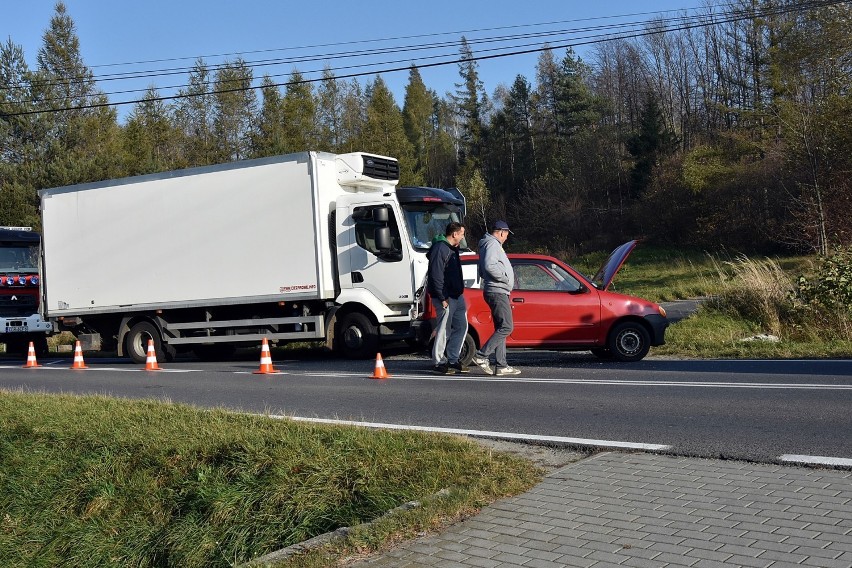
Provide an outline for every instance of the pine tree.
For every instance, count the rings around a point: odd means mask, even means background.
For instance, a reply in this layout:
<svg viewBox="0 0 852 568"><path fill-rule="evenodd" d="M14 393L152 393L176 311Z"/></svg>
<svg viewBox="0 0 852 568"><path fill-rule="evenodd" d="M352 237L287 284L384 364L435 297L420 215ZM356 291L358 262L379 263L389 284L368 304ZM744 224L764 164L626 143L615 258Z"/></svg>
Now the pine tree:
<svg viewBox="0 0 852 568"><path fill-rule="evenodd" d="M261 89L262 97L262 102L255 130L253 131L251 145L251 155L255 158L277 155L286 153L286 142L285 123L283 107L283 101L280 91L269 76L264 76Z"/></svg>
<svg viewBox="0 0 852 568"><path fill-rule="evenodd" d="M427 89L417 68L412 66L409 73L409 81L406 87L403 109L403 121L406 134L413 147L415 159L414 171L417 181L422 184L429 167L429 150L434 131L433 102L434 96Z"/></svg>
<svg viewBox="0 0 852 568"><path fill-rule="evenodd" d="M392 157L399 159L400 171L400 185L416 185L417 181L414 176L413 161L413 148L405 133L402 114L385 82L378 75L368 89L367 119L360 140L360 148L364 151Z"/></svg>
<svg viewBox="0 0 852 568"><path fill-rule="evenodd" d="M180 168L186 165L177 143L177 135L173 125L173 119L167 106L162 100L157 89L152 86L147 89L143 100L135 105L129 115L122 134L124 152L123 175L136 175L159 172Z"/></svg>
<svg viewBox="0 0 852 568"><path fill-rule="evenodd" d="M217 69L214 84L214 104L213 131L217 145L217 161L225 162L243 159L249 156L253 123L256 112L256 94L252 88L253 72L243 59L239 58L232 62L226 62Z"/></svg>
<svg viewBox="0 0 852 568"><path fill-rule="evenodd" d="M472 168L478 168L481 161L483 137L483 115L487 100L482 82L479 77L477 64L474 58L473 53L464 35L461 40L459 68L459 73L462 81L456 85L455 101L460 119L461 130L459 134L460 151L459 156L460 164L464 165L469 161Z"/></svg>
<svg viewBox="0 0 852 568"><path fill-rule="evenodd" d="M661 158L671 154L677 147L677 140L673 132L667 128L666 122L655 96L649 93L642 111L639 130L628 143L628 149L635 161L634 167L631 173L631 196L635 198L641 197L646 191L651 182L654 168L660 163Z"/></svg>
<svg viewBox="0 0 852 568"><path fill-rule="evenodd" d="M189 166L198 166L216 163L216 156L213 130L214 100L210 83L210 71L203 59L198 58L189 74L189 83L186 88L180 90L178 99L174 111L176 122L183 135L184 145L183 153Z"/></svg>
<svg viewBox="0 0 852 568"><path fill-rule="evenodd" d="M33 95L46 112L39 118L45 125L46 138L41 142L45 148L43 156L45 168L37 187L59 186L111 178L120 173L120 139L116 111L109 106L106 96L97 89L91 70L84 64L74 23L61 0L57 5L49 27L43 35L43 43L38 53L38 71L33 80Z"/></svg>
<svg viewBox="0 0 852 568"><path fill-rule="evenodd" d="M282 105L285 133L285 149L289 152L298 152L315 149L317 137L317 107L311 84L305 81L303 75L295 70L291 75L285 89Z"/></svg>
<svg viewBox="0 0 852 568"><path fill-rule="evenodd" d="M345 94L345 83L336 79L330 68L326 67L323 72L323 77L317 92L317 149L332 152L337 152L341 146L341 138L343 134L343 121Z"/></svg>

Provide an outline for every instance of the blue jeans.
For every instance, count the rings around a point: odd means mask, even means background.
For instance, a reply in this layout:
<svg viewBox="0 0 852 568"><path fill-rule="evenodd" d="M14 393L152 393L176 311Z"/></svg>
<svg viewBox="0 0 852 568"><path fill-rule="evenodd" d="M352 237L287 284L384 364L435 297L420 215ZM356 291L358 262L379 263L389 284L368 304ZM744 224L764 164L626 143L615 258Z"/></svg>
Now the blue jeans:
<svg viewBox="0 0 852 568"><path fill-rule="evenodd" d="M509 295L502 293L485 293L484 298L490 309L496 330L476 355L490 360L490 354L494 354L496 367L508 367L506 356L506 340L511 333L514 327Z"/></svg>
<svg viewBox="0 0 852 568"><path fill-rule="evenodd" d="M432 355L434 366L449 363L458 363L461 350L468 328L466 309L466 305L463 295L456 299L448 298L448 309L444 308L441 301L433 299L433 305L437 315L435 325L435 337Z"/></svg>

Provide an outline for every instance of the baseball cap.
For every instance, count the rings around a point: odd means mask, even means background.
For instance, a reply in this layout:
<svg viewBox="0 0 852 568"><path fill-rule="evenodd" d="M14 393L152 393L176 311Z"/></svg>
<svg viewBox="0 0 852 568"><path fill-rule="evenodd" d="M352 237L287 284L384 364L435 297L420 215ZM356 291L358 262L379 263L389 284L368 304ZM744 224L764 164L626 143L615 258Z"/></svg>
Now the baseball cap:
<svg viewBox="0 0 852 568"><path fill-rule="evenodd" d="M515 234L510 229L508 225L505 221L501 220L499 220L494 223L493 230L506 230L511 234Z"/></svg>

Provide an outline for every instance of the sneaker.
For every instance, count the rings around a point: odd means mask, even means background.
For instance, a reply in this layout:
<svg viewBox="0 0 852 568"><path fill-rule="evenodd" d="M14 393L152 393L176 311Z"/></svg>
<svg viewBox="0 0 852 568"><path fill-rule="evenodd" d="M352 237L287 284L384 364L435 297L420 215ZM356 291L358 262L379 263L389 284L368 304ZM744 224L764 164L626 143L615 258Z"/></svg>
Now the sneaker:
<svg viewBox="0 0 852 568"><path fill-rule="evenodd" d="M450 368L447 363L443 363L445 364L440 364L433 367L432 372L437 374L444 375L450 375L455 374L455 369Z"/></svg>
<svg viewBox="0 0 852 568"><path fill-rule="evenodd" d="M497 376L520 375L521 371L517 369L510 366L502 367L496 369L495 375Z"/></svg>
<svg viewBox="0 0 852 568"><path fill-rule="evenodd" d="M470 372L468 368L467 367L463 367L460 362L456 362L458 363L451 363L449 364L449 368L457 373L462 373L466 374Z"/></svg>
<svg viewBox="0 0 852 568"><path fill-rule="evenodd" d="M472 362L480 368L485 374L493 376L494 372L490 364L489 360L483 357L474 356Z"/></svg>

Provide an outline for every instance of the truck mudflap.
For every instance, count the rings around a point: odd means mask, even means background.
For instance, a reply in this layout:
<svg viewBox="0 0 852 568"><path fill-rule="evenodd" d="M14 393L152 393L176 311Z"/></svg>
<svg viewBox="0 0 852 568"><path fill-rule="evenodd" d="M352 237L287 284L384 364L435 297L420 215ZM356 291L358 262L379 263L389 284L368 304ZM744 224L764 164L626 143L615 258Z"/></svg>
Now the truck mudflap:
<svg viewBox="0 0 852 568"><path fill-rule="evenodd" d="M34 333L47 333L52 331L52 324L43 320L40 314L35 314L25 317L0 317L0 333L9 334Z"/></svg>

